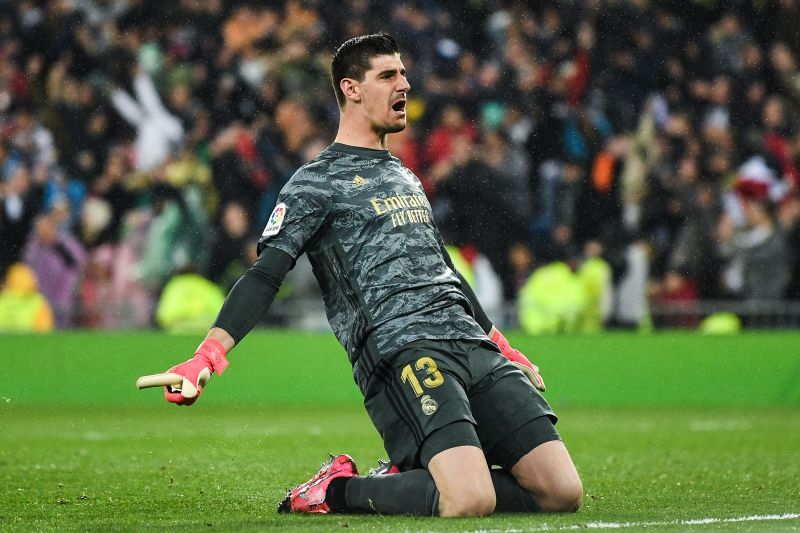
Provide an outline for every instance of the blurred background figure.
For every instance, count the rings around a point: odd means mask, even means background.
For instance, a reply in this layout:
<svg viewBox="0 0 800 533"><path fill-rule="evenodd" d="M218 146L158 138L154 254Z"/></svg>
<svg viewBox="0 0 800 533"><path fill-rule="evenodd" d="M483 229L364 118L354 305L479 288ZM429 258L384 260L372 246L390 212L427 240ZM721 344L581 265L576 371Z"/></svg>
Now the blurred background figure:
<svg viewBox="0 0 800 533"><path fill-rule="evenodd" d="M38 216L24 251L24 261L30 266L39 282L39 288L53 309L56 327L60 329L69 328L75 325L77 285L85 262L85 253L83 247L67 228L62 226L67 214L63 208L57 208L49 213Z"/></svg>
<svg viewBox="0 0 800 533"><path fill-rule="evenodd" d="M200 333L208 330L219 312L224 301L224 294L218 286L189 269L184 269L171 278L164 287L156 309L156 322L164 330L171 333Z"/></svg>
<svg viewBox="0 0 800 533"><path fill-rule="evenodd" d="M210 256L210 265L208 271L210 280L222 286L227 292L246 270L252 265L251 256L247 249L254 242L250 230L250 216L243 206L236 202L232 201L225 204L221 210L221 227L216 236Z"/></svg>
<svg viewBox="0 0 800 533"><path fill-rule="evenodd" d="M775 180L771 171L759 161L752 161L743 167L734 189L739 208L735 215L726 214L721 217L717 232L721 255L726 261L723 280L726 288L732 295L751 301L773 301L783 298L790 282L790 269L792 256L789 251L785 229L776 219L776 201L783 200L783 194L778 190L780 186Z"/></svg>
<svg viewBox="0 0 800 533"><path fill-rule="evenodd" d="M0 331L21 333L26 332L35 332L39 333L52 331L54 327L53 313L46 299L37 289L36 277L31 269L22 263L16 263L7 268L0 296Z"/></svg>
<svg viewBox="0 0 800 533"><path fill-rule="evenodd" d="M22 258L23 249L29 232L37 215L43 207L44 199L44 186L33 179L27 166L22 162L10 163L8 171L0 185L0 237L3 244L0 248L0 272L4 273L9 266Z"/></svg>
<svg viewBox="0 0 800 533"><path fill-rule="evenodd" d="M611 269L610 310L603 324L618 327L667 326L665 309L685 309L691 319L671 324L690 328L707 312L732 309L755 295L735 273L761 253L743 244L742 235L769 233L775 260L789 263L787 279L756 291L779 307L800 296L799 245L793 208L800 179L800 51L797 0L725 2L479 2L463 3L399 0L390 11L412 87L407 108L409 128L389 139L390 150L420 177L447 243L469 258L484 258L501 287L499 298L512 310L533 272L569 257L581 262L588 244ZM183 0L165 3L122 0L111 2L6 2L0 13L0 240L0 273L23 258L23 248L34 239L34 221L62 200L69 206L67 219L59 221L59 235L72 234L86 252L72 296L71 321L94 327L152 327L160 292L176 272L187 266L226 289L247 262L247 242L261 232L283 185L300 165L317 155L334 133L338 115L325 68L336 44L351 36L382 30L387 12L378 3L281 0L273 2ZM744 168L754 160L772 172L769 200L743 198L736 185ZM312 280L301 273L285 298L301 300ZM517 324L517 311L498 318L501 327ZM769 222L757 221L763 205ZM112 306L98 303L113 294Z"/></svg>
<svg viewBox="0 0 800 533"><path fill-rule="evenodd" d="M170 155L176 151L184 137L183 128L179 120L167 111L161 101L150 76L144 72L139 72L134 76L133 85L136 96L136 100L122 89L114 89L111 93L111 100L118 113L138 131L133 155L136 168L143 171L150 170L164 163Z"/></svg>

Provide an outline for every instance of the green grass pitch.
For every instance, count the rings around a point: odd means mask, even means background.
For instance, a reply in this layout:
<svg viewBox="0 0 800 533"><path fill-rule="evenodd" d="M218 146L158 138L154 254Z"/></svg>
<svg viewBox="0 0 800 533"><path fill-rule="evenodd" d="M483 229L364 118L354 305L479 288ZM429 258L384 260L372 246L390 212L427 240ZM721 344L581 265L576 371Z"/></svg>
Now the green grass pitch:
<svg viewBox="0 0 800 533"><path fill-rule="evenodd" d="M233 530L552 531L592 528L669 531L706 530L800 531L800 333L763 333L714 338L688 334L624 334L535 338L511 335L512 342L540 364L549 388L547 396L562 419L558 425L586 486L584 504L579 513L564 515L499 515L475 519L439 519L358 515L318 516L277 515L274 507L287 488L311 476L328 451L351 453L364 472L386 454L364 411L344 353L330 334L287 332L254 332L231 355L231 366L222 378L214 378L197 405L187 409L166 405L159 390L135 391L136 376L160 371L188 356L200 338L149 333L75 333L44 336L0 336L3 370L0 374L0 530Z"/></svg>

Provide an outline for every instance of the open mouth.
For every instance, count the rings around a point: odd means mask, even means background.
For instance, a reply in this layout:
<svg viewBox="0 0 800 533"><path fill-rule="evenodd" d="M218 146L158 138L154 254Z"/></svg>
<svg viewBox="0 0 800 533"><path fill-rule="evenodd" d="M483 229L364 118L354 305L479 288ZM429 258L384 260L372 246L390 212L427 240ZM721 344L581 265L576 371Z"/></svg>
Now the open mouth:
<svg viewBox="0 0 800 533"><path fill-rule="evenodd" d="M406 104L406 100L399 100L392 105L392 109L396 112L405 112Z"/></svg>

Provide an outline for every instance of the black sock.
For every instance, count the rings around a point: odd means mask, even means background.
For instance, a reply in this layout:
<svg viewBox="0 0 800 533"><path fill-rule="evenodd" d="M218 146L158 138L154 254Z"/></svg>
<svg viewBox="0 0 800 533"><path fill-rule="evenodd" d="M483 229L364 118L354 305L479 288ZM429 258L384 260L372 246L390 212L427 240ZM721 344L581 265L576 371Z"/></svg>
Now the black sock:
<svg viewBox="0 0 800 533"><path fill-rule="evenodd" d="M439 493L431 476L427 470L418 469L396 474L379 475L349 478L345 486L346 506L349 510L357 510L375 512L380 514L395 515L435 516L438 512Z"/></svg>
<svg viewBox="0 0 800 533"><path fill-rule="evenodd" d="M515 478L509 472L499 469L494 469L490 472L496 495L496 505L495 512L519 512L532 513L539 512L540 509L532 494L520 486Z"/></svg>
<svg viewBox="0 0 800 533"><path fill-rule="evenodd" d="M438 515L439 494L434 482L428 471L419 469L397 474L371 476L367 477L339 478L332 481L326 493L326 500L333 512L367 511L390 515L399 515L434 516ZM521 487L511 474L504 470L492 469L491 476L497 500L495 512L517 513L534 513L541 511L531 493Z"/></svg>
<svg viewBox="0 0 800 533"><path fill-rule="evenodd" d="M347 512L349 510L346 503L346 486L348 481L354 478L337 478L331 481L326 491L326 498L325 500L332 512L337 513Z"/></svg>

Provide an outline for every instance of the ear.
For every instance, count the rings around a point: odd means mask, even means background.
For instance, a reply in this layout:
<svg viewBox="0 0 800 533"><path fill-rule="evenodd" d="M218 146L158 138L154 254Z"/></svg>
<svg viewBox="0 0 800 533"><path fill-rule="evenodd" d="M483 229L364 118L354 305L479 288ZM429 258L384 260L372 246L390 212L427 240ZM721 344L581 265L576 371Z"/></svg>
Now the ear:
<svg viewBox="0 0 800 533"><path fill-rule="evenodd" d="M356 80L349 78L343 78L340 82L340 87L346 99L355 103L360 102L362 97L360 88L359 84Z"/></svg>

